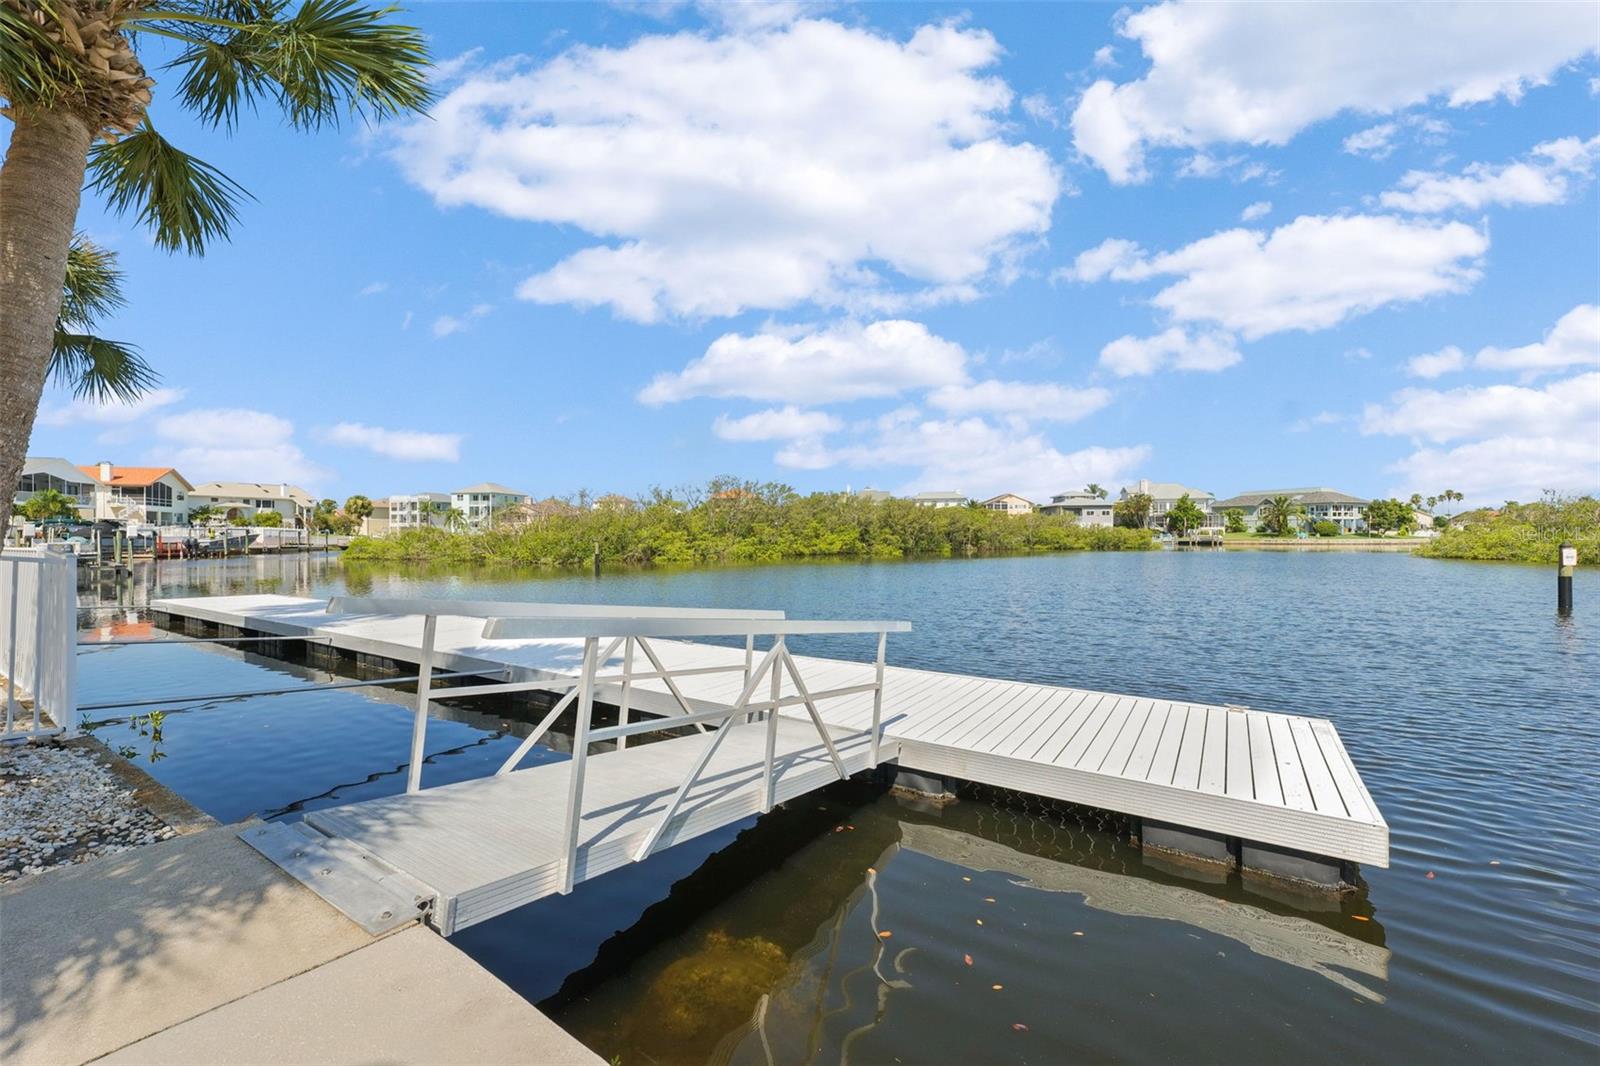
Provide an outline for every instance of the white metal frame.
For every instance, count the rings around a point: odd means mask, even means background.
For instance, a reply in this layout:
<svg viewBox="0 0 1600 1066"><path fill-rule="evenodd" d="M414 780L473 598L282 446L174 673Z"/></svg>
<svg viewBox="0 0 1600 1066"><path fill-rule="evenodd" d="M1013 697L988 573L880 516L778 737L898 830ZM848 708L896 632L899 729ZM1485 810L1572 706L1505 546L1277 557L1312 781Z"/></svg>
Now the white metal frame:
<svg viewBox="0 0 1600 1066"><path fill-rule="evenodd" d="M423 622L418 689L414 715L407 792L420 792L432 674L436 654L438 616L484 617L484 639L583 639L583 655L579 676L488 683L440 690L451 699L537 690L566 692L495 773L510 774L566 708L577 705L564 832L563 895L575 888L588 748L611 739L623 750L630 736L681 728L716 725L699 757L633 855L633 862L649 858L730 730L753 720L765 720L762 811L771 811L777 793L776 742L780 712L786 707L803 706L841 780L849 774L817 705L825 700L871 692L873 696L869 765L879 764L887 634L911 630L905 621L793 621L774 611L622 607L337 597L329 601L328 614L421 616ZM877 634L875 679L870 683L811 692L786 644L790 635ZM668 669L650 640L708 636L745 638L744 661L723 666ZM680 690L675 678L725 672L743 674L741 694L732 704L699 710ZM634 684L659 679L682 713L661 718L629 720ZM618 724L594 729L591 716L599 685L620 686ZM620 673L600 673L620 647L624 649ZM760 661L755 662L756 637L772 638ZM752 700L763 679L771 680L768 699ZM783 673L788 675L797 695L782 696ZM652 669L635 670L635 651L643 655Z"/></svg>

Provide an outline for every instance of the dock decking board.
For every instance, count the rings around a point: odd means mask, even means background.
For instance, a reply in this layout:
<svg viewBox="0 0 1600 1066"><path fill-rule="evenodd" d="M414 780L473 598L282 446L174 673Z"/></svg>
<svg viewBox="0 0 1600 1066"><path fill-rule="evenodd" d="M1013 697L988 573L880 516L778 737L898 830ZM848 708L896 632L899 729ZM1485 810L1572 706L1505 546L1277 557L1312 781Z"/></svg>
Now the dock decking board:
<svg viewBox="0 0 1600 1066"><path fill-rule="evenodd" d="M1388 828L1331 723L1320 719L889 666L884 673L884 758L927 773L942 774L1281 847L1383 866L1388 864ZM421 617L328 616L321 601L268 594L156 601L156 611L268 633L315 633L348 650L414 663L420 657ZM582 640L486 640L481 619L442 617L438 620L436 670L473 670L526 680L575 678L581 668ZM505 790L551 786L565 804L565 762L522 769L508 775L337 808L332 812L364 811L361 832L371 837L381 817L402 825L408 810L446 809L436 795L465 796L475 788ZM590 770L657 759L675 788L711 734L699 734L590 757ZM872 694L858 693L818 704L832 736L865 766L865 734L871 724ZM522 850L523 865L498 877L496 891L510 899L558 882L559 869L535 864L513 819L493 822L502 847ZM759 792L734 790L727 798L685 809L664 845L759 811ZM650 642L668 668L743 665L744 648L663 639ZM794 656L810 692L871 683L872 664ZM730 704L744 684L737 671L677 678L685 699L697 708ZM793 763L794 781L822 785L834 772L801 705L781 714L783 737L808 735L822 757L816 765ZM586 843L580 878L626 861L627 849L615 844L632 830L619 823L612 838ZM641 714L677 714L681 710L663 681L634 682L630 705ZM496 898L482 886L457 894L457 922L474 920ZM740 759L760 730L741 725L726 741L712 765ZM355 833L355 815L323 811L312 824ZM480 847L453 845L449 853L469 864ZM615 703L620 684L597 688L597 699ZM598 670L602 676L621 668L620 649ZM784 697L799 695L786 672L779 687ZM642 777L630 796L648 806ZM551 834L562 819L551 814ZM795 783L780 781L782 795Z"/></svg>

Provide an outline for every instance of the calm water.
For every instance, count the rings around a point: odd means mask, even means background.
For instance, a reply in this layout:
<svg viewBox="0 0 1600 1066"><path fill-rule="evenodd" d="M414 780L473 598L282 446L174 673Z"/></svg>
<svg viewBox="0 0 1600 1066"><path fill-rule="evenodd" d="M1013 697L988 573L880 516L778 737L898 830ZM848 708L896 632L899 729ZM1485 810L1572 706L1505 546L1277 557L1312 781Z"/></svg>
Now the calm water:
<svg viewBox="0 0 1600 1066"><path fill-rule="evenodd" d="M85 588L83 601L138 604L158 595L263 591L779 607L795 616L910 618L915 632L891 640L891 662L1147 695L1244 704L1332 718L1392 828L1393 868L1364 868L1365 888L1327 910L1260 895L1234 879L1211 884L1147 862L1102 822L1038 804L1020 809L973 795L942 811L922 811L870 789L846 784L464 932L455 941L605 1057L634 1062L1053 1062L1185 1060L1594 1061L1600 1050L1600 850L1593 826L1600 797L1600 572L1578 574L1576 618L1557 620L1550 570L1369 555L1248 553L1139 553L889 564L845 564L554 577L509 573L455 574L345 568L319 557L162 564L121 587ZM99 734L218 818L277 815L401 790L409 722L403 696L339 692L223 701L168 713L159 744L107 710ZM330 674L238 652L172 647L86 651L80 697L85 704L173 692L256 691ZM489 773L515 744L494 719L446 710L429 732L429 784ZM816 641L800 649L866 659L870 647ZM136 612L84 614L85 625L144 617Z"/></svg>

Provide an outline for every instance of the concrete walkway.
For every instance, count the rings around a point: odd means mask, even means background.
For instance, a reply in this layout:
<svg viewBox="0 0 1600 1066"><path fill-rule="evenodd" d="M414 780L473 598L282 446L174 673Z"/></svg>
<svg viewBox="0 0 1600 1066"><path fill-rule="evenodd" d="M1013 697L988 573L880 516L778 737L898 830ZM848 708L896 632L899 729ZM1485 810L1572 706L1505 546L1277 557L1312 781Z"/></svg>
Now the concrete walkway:
<svg viewBox="0 0 1600 1066"><path fill-rule="evenodd" d="M236 838L236 828L220 827L86 863L44 872L0 891L0 1060L10 1065L82 1063L116 1052L118 1062L201 1062L230 1061L318 1063L495 1062L596 1063L600 1060L470 959L422 928L411 928L377 941Z"/></svg>

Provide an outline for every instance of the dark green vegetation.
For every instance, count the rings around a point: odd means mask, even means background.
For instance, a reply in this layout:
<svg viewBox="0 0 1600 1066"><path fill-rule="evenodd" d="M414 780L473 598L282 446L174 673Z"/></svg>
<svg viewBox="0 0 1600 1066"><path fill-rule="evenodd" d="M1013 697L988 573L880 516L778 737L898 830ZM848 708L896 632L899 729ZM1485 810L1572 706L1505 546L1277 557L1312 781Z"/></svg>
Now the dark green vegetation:
<svg viewBox="0 0 1600 1066"><path fill-rule="evenodd" d="M1416 552L1429 558L1524 562L1555 565L1558 549L1563 542L1577 546L1580 564L1600 564L1600 501L1591 496L1569 497L1547 494L1542 501L1526 504L1510 502L1498 510L1477 510L1458 516L1455 525Z"/></svg>
<svg viewBox="0 0 1600 1066"><path fill-rule="evenodd" d="M904 500L874 502L838 494L799 495L786 485L717 481L703 493L673 495L657 491L641 502L610 496L591 508L551 500L505 514L491 529L478 532L454 532L436 528L406 530L381 539L356 538L345 557L358 560L516 563L526 565L574 565L591 562L597 550L604 561L634 564L691 564L838 557L893 558L1084 550L1142 550L1156 547L1149 531L1114 528L1085 528L1066 516L1012 516L975 507L919 508Z"/></svg>

